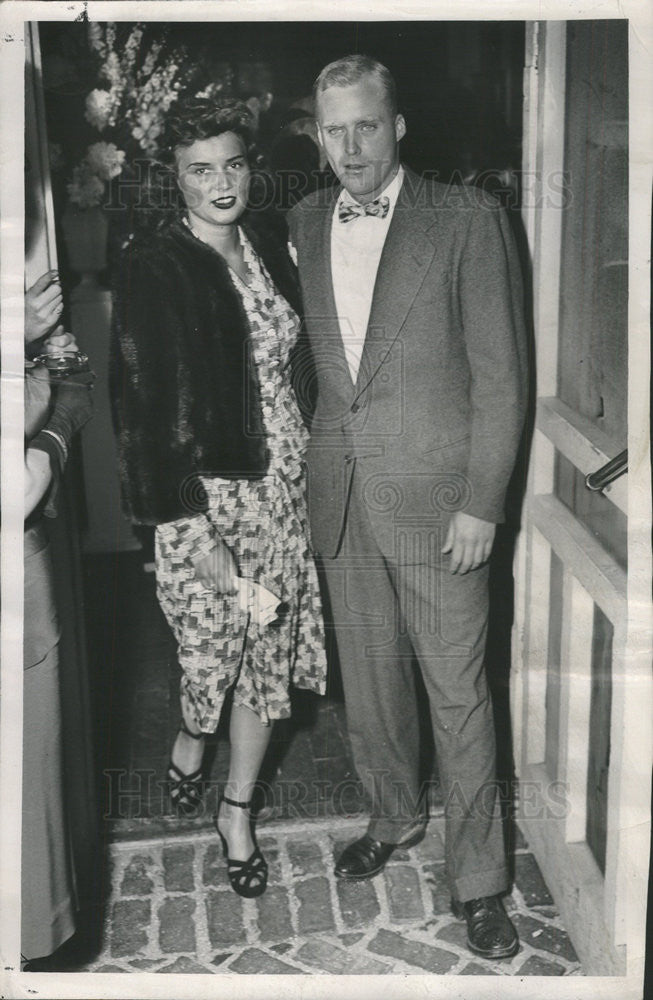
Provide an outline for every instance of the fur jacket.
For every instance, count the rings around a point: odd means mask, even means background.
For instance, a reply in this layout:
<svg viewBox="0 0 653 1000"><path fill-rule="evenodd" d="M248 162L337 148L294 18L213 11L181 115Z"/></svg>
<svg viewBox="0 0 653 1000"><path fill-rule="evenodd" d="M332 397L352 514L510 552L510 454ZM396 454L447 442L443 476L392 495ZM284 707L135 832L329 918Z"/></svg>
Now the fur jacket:
<svg viewBox="0 0 653 1000"><path fill-rule="evenodd" d="M109 381L114 427L117 435L123 510L137 524L158 524L205 510L206 498L196 476L212 474L227 478L260 478L266 473L268 462L259 388L249 345L249 327L243 303L231 280L226 262L217 252L194 237L180 220L160 232L130 242L123 253L115 276ZM280 293L298 313L300 302L295 270L280 235L246 214L240 222Z"/></svg>

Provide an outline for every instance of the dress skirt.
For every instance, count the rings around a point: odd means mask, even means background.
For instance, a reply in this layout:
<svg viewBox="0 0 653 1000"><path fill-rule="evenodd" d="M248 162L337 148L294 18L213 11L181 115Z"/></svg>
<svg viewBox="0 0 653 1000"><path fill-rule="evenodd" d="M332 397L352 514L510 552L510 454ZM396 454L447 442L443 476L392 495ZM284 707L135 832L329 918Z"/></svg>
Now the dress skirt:
<svg viewBox="0 0 653 1000"><path fill-rule="evenodd" d="M290 715L289 684L324 694L326 682L326 662L323 623L317 575L308 540L304 457L308 436L290 381L289 356L300 327L295 313L277 291L241 229L240 235L251 278L247 285L233 274L232 280L242 296L251 331L250 346L259 381L264 424L270 461L266 475L260 480L226 479L204 473L201 478L207 510L157 527L155 535L155 558L158 600L176 637L182 676L182 690L202 731L215 731L227 692L232 692L234 703L250 708L264 723ZM190 557L208 553L218 536L235 555L240 576L262 584L286 605L286 613L271 626L259 626L248 612L240 609L237 596L214 593L198 580Z"/></svg>

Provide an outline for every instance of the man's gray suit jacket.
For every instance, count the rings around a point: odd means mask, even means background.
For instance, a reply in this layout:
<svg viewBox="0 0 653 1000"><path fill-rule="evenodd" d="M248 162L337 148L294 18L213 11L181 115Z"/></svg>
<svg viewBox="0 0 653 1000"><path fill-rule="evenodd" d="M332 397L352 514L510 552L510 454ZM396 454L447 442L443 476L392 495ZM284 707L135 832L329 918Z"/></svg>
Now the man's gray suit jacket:
<svg viewBox="0 0 653 1000"><path fill-rule="evenodd" d="M452 511L458 509L495 523L503 521L505 496L522 433L526 402L526 352L520 271L514 240L504 211L492 197L472 187L449 187L406 171L379 264L363 354L356 383L352 382L345 356L340 325L346 330L347 317L337 315L331 276L331 227L338 190L314 192L289 212L290 239L297 251L305 317L319 389L308 452L309 506L313 547L324 556L335 557L340 544L353 468L382 553L395 557L397 523L441 527L440 536Z"/></svg>

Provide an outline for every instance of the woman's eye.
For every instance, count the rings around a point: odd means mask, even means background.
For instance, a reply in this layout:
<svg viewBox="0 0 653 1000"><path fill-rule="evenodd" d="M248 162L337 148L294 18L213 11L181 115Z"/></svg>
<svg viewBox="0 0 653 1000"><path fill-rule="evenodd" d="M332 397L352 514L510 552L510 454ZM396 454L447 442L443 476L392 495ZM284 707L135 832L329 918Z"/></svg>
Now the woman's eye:
<svg viewBox="0 0 653 1000"><path fill-rule="evenodd" d="M200 176L204 175L208 172L208 168L204 167L196 167L198 168L194 168L194 174Z"/></svg>
<svg viewBox="0 0 653 1000"><path fill-rule="evenodd" d="M244 166L244 162L243 160L239 160L237 161L233 161L230 165L233 169L240 170Z"/></svg>

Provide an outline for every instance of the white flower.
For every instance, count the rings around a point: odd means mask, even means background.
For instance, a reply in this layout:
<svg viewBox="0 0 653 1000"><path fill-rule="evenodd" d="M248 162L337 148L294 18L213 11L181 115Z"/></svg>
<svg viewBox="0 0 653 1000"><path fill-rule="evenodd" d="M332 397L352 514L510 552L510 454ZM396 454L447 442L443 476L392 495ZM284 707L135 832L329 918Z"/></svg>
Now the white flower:
<svg viewBox="0 0 653 1000"><path fill-rule="evenodd" d="M114 143L98 142L89 146L86 156L86 161L91 169L103 180L109 180L119 175L122 171L125 158L125 152L118 149Z"/></svg>
<svg viewBox="0 0 653 1000"><path fill-rule="evenodd" d="M116 38L116 26L115 22L107 22L105 36L105 51L109 51L113 50Z"/></svg>
<svg viewBox="0 0 653 1000"><path fill-rule="evenodd" d="M135 63L143 34L143 28L137 25L131 32L125 44L121 63L122 73L126 76L130 74Z"/></svg>
<svg viewBox="0 0 653 1000"><path fill-rule="evenodd" d="M77 204L82 208L94 207L100 204L105 190L105 184L92 170L87 162L83 162L78 166L74 168L71 182L67 186L70 201Z"/></svg>
<svg viewBox="0 0 653 1000"><path fill-rule="evenodd" d="M105 90L95 89L87 95L85 103L85 118L92 126L101 131L109 125L115 124L112 120L112 114L114 110L114 100L111 92Z"/></svg>
<svg viewBox="0 0 653 1000"><path fill-rule="evenodd" d="M150 155L154 155L156 151L157 145L156 141L162 130L162 123L160 117L156 117L146 112L142 112L136 115L136 122L132 128L132 135L140 145L144 151Z"/></svg>
<svg viewBox="0 0 653 1000"><path fill-rule="evenodd" d="M162 43L153 43L140 71L139 75L142 79L146 79L150 76L154 69L156 61L162 48Z"/></svg>
<svg viewBox="0 0 653 1000"><path fill-rule="evenodd" d="M119 87L122 81L122 77L120 63L117 54L111 51L100 71L100 76L107 80L113 87Z"/></svg>
<svg viewBox="0 0 653 1000"><path fill-rule="evenodd" d="M102 28L100 24L96 22L88 22L88 38L90 47L104 57L106 53L106 45L104 40L104 36Z"/></svg>
<svg viewBox="0 0 653 1000"><path fill-rule="evenodd" d="M116 46L116 24L108 21L105 25L89 27L89 44L101 57L100 79L106 81L107 89L96 88L86 98L85 116L87 121L101 132L114 127L120 122L129 129L133 138L148 155L154 153L163 127L163 119L189 75L183 49L178 47L166 53L163 43L145 39L144 25L138 22L131 29L126 39L122 38L120 46ZM99 177L109 179L121 171L125 156L114 147L109 161L106 145L98 147L97 151L88 158Z"/></svg>
<svg viewBox="0 0 653 1000"><path fill-rule="evenodd" d="M145 109L136 115L136 123L135 129L139 129L141 135L147 132L153 124L153 118Z"/></svg>

